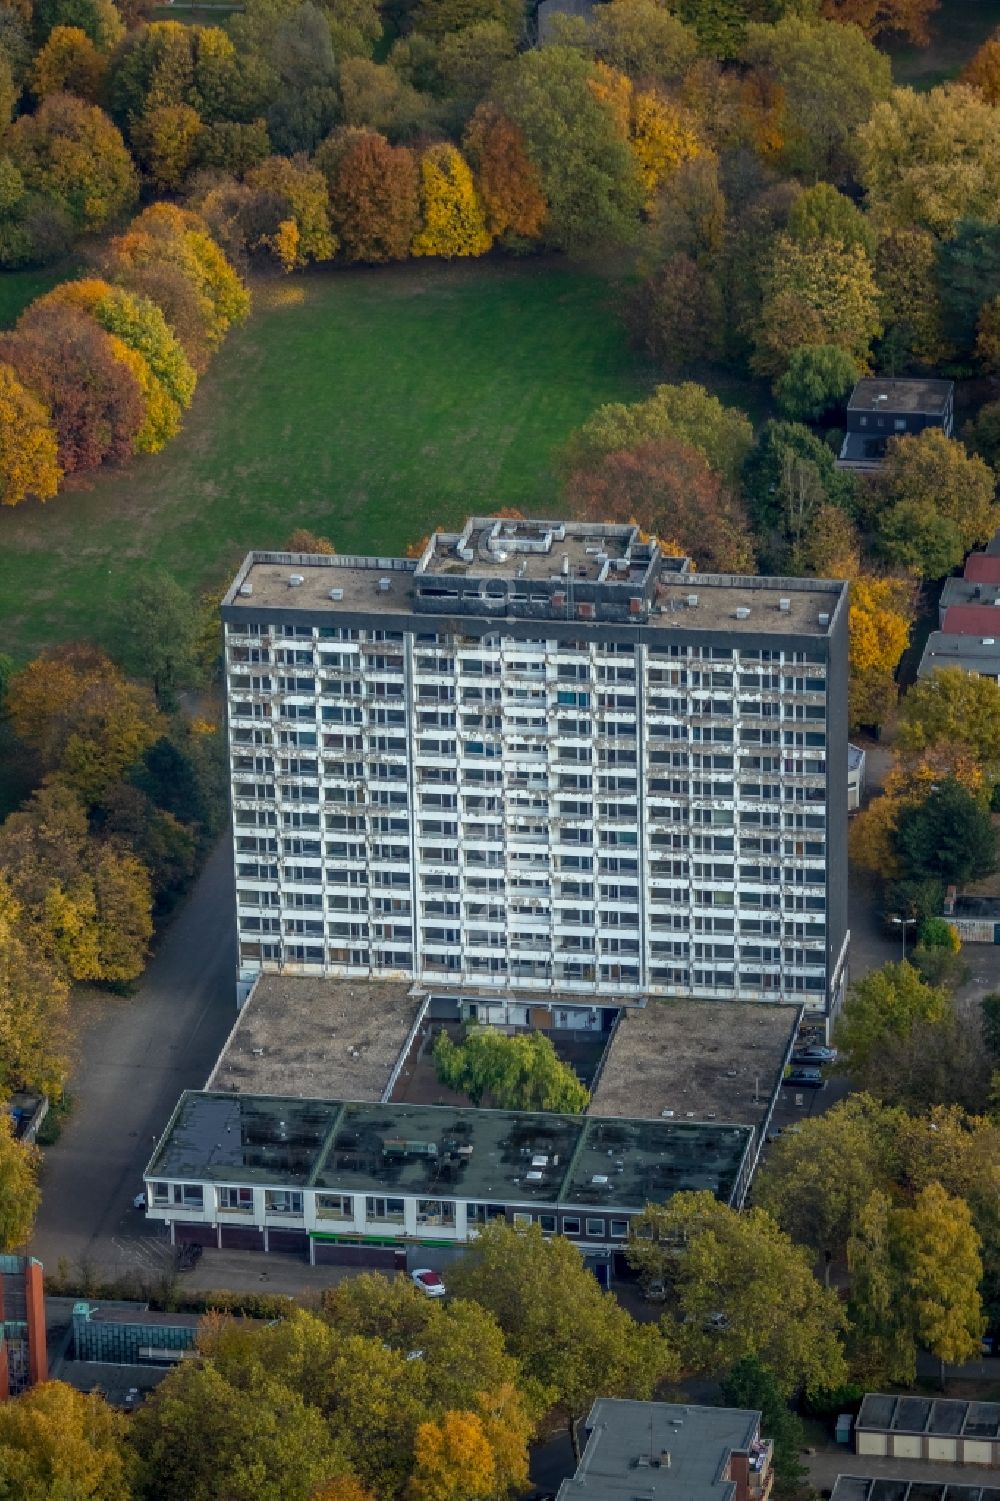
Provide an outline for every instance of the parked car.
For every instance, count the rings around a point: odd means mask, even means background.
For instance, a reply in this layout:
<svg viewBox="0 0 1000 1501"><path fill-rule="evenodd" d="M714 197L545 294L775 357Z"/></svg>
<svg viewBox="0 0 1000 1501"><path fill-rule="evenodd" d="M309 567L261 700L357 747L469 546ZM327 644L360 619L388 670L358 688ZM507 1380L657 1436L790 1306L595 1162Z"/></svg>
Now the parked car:
<svg viewBox="0 0 1000 1501"><path fill-rule="evenodd" d="M836 1063L838 1055L838 1050L829 1046L813 1044L795 1048L792 1057L792 1065L823 1065Z"/></svg>
<svg viewBox="0 0 1000 1501"><path fill-rule="evenodd" d="M132 1203L133 1210L145 1210L147 1206L146 1196L144 1192L136 1194L133 1198Z"/></svg>
<svg viewBox="0 0 1000 1501"><path fill-rule="evenodd" d="M437 1271L427 1268L422 1268L411 1271L411 1278L416 1287L428 1297L441 1297L445 1295L446 1289L443 1280Z"/></svg>
<svg viewBox="0 0 1000 1501"><path fill-rule="evenodd" d="M666 1285L664 1281L660 1279L654 1279L646 1284L643 1290L643 1295L648 1302L655 1303L661 1303L666 1301Z"/></svg>
<svg viewBox="0 0 1000 1501"><path fill-rule="evenodd" d="M795 1066L790 1069L783 1079L783 1085L799 1088L822 1088L825 1082L820 1068L809 1066Z"/></svg>

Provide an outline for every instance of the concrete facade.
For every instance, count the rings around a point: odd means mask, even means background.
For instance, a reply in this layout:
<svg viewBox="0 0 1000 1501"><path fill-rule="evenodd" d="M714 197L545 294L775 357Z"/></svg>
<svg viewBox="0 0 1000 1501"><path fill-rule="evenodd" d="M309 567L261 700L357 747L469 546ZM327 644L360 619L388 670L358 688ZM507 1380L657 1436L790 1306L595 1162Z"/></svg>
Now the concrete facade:
<svg viewBox="0 0 1000 1501"><path fill-rule="evenodd" d="M691 574L633 527L471 520L461 534L435 534L419 560L250 554L224 601L241 995L261 972L443 982L542 994L675 996L786 1002L833 1014L842 996L846 973L847 609L843 584Z"/></svg>

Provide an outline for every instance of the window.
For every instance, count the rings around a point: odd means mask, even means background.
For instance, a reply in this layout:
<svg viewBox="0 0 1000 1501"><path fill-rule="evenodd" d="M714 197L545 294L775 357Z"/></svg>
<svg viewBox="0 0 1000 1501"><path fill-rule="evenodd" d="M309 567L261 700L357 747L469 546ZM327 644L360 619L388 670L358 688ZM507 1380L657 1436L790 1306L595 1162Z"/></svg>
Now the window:
<svg viewBox="0 0 1000 1501"><path fill-rule="evenodd" d="M217 1190L217 1202L219 1210L248 1214L252 1214L254 1206L254 1194L252 1188L228 1187L222 1187Z"/></svg>
<svg viewBox="0 0 1000 1501"><path fill-rule="evenodd" d="M167 1205L170 1199L169 1188L168 1184L161 1182L155 1182L150 1185L151 1201L154 1205Z"/></svg>
<svg viewBox="0 0 1000 1501"><path fill-rule="evenodd" d="M317 1193L315 1202L317 1217L322 1218L344 1220L353 1220L354 1216L353 1197L349 1195Z"/></svg>
<svg viewBox="0 0 1000 1501"><path fill-rule="evenodd" d="M538 1223L543 1233L550 1234L556 1233L557 1225L557 1219L554 1214L538 1214Z"/></svg>
<svg viewBox="0 0 1000 1501"><path fill-rule="evenodd" d="M507 1216L505 1206L494 1204L471 1203L467 1205L467 1224L483 1224L495 1219L503 1219Z"/></svg>
<svg viewBox="0 0 1000 1501"><path fill-rule="evenodd" d="M578 1235L580 1232L580 1227L581 1223L579 1218L563 1216L562 1225L563 1234L568 1235Z"/></svg>
<svg viewBox="0 0 1000 1501"><path fill-rule="evenodd" d="M455 1207L453 1203L434 1199L417 1199L417 1224L449 1228L454 1228L455 1222Z"/></svg>
<svg viewBox="0 0 1000 1501"><path fill-rule="evenodd" d="M532 1215L527 1212L519 1212L515 1211L513 1214L513 1224L516 1226L530 1226L532 1222Z"/></svg>
<svg viewBox="0 0 1000 1501"><path fill-rule="evenodd" d="M616 1219L612 1218L610 1222L610 1233L613 1238L626 1238L628 1234L628 1223L627 1219Z"/></svg>
<svg viewBox="0 0 1000 1501"><path fill-rule="evenodd" d="M265 1190L265 1212L271 1214L278 1214L294 1216L301 1216L303 1212L303 1195L301 1191L285 1190Z"/></svg>
<svg viewBox="0 0 1000 1501"><path fill-rule="evenodd" d="M594 1236L603 1238L605 1233L605 1223L603 1219L591 1218L586 1218L586 1232L588 1236Z"/></svg>
<svg viewBox="0 0 1000 1501"><path fill-rule="evenodd" d="M202 1209L204 1201L204 1193L202 1185L175 1184L173 1190L173 1201L175 1206Z"/></svg>
<svg viewBox="0 0 1000 1501"><path fill-rule="evenodd" d="M400 1198L388 1198L370 1196L366 1197L366 1217L370 1220L378 1220L396 1223L402 1223L404 1216L404 1200Z"/></svg>

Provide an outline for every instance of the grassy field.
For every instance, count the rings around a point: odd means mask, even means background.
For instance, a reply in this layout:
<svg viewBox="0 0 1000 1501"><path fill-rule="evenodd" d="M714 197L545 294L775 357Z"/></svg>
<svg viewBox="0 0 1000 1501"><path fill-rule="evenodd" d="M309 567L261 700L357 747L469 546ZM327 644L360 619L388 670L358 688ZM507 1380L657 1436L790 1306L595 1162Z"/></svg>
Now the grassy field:
<svg viewBox="0 0 1000 1501"><path fill-rule="evenodd" d="M74 269L62 266L58 268L49 267L43 270L11 272L0 272L0 328L6 328L13 325L26 305L61 281L74 276Z"/></svg>
<svg viewBox="0 0 1000 1501"><path fill-rule="evenodd" d="M184 431L163 454L136 459L124 470L72 485L45 506L30 502L0 513L0 627L5 650L21 658L46 643L104 633L110 607L157 563L190 586L216 581L249 547L278 547L296 525L328 534L339 551L399 552L435 524L454 524L470 512L508 505L549 513L558 507L550 462L554 448L602 401L641 398L656 377L631 351L604 280L558 263L482 263L447 266L424 264L366 272L327 271L262 286L249 324L235 332L200 385Z"/></svg>
<svg viewBox="0 0 1000 1501"><path fill-rule="evenodd" d="M981 45L1000 25L1000 0L942 0L941 6L930 22L931 44L926 48L896 47L890 51L895 82L923 91L956 76Z"/></svg>

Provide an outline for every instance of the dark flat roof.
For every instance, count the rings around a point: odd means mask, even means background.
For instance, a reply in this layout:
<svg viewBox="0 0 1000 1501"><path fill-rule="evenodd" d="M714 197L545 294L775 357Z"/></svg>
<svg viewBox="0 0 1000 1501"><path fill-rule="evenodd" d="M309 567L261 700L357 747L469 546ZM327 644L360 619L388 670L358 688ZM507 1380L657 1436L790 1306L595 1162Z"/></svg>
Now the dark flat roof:
<svg viewBox="0 0 1000 1501"><path fill-rule="evenodd" d="M470 1199L641 1208L648 1202L665 1202L676 1191L706 1189L729 1202L753 1137L753 1127L696 1122L632 1120L402 1104L392 1105L186 1091L183 1095L145 1174L176 1181L297 1187Z"/></svg>
<svg viewBox="0 0 1000 1501"><path fill-rule="evenodd" d="M957 1484L951 1481L913 1480L902 1477L874 1477L850 1474L838 1476L831 1494L831 1501L944 1501L947 1493L947 1501L1000 1501L1000 1485L994 1487Z"/></svg>
<svg viewBox="0 0 1000 1501"><path fill-rule="evenodd" d="M562 1482L557 1501L644 1501L728 1501L735 1491L735 1483L723 1477L731 1453L747 1451L759 1432L759 1411L603 1398L595 1402L588 1419L589 1438L575 1476Z"/></svg>
<svg viewBox="0 0 1000 1501"><path fill-rule="evenodd" d="M947 380L923 379L887 379L865 378L857 382L848 404L848 410L898 412L909 412L930 415L942 415L946 410L949 398L954 390L954 383Z"/></svg>
<svg viewBox="0 0 1000 1501"><path fill-rule="evenodd" d="M923 1434L950 1435L987 1439L1000 1437L1000 1403L963 1401L907 1395L866 1394L855 1427L859 1429Z"/></svg>
<svg viewBox="0 0 1000 1501"><path fill-rule="evenodd" d="M929 635L918 669L918 677L923 677L940 667L959 667L967 671L993 677L1000 675L1000 627L993 638L961 635L936 631Z"/></svg>

